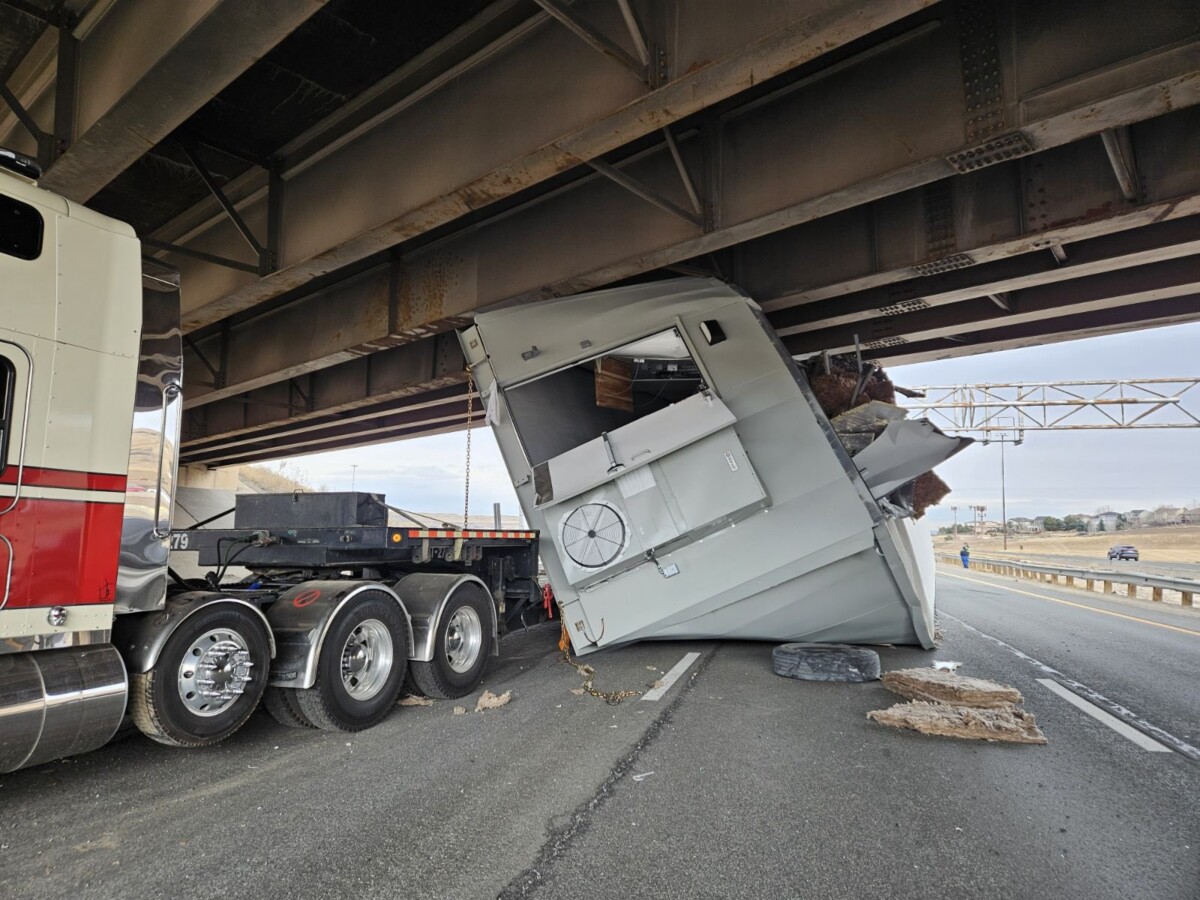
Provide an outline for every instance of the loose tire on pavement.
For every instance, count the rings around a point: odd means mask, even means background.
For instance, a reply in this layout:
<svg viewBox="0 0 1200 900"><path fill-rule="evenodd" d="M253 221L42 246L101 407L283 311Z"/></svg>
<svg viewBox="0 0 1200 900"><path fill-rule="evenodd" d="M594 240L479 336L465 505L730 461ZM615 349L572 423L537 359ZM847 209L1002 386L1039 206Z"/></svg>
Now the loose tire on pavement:
<svg viewBox="0 0 1200 900"><path fill-rule="evenodd" d="M382 591L362 593L335 619L325 638L319 657L315 683L312 688L290 691L295 698L277 698L272 701L275 705L294 699L297 717L321 730L358 731L372 727L386 717L396 704L407 669L409 651L405 616L395 602Z"/></svg>
<svg viewBox="0 0 1200 900"><path fill-rule="evenodd" d="M266 627L252 611L233 605L215 605L186 618L165 643L153 669L145 673L136 673L130 676L130 712L136 726L151 739L170 746L197 747L217 743L235 732L251 715L264 692L270 661L270 651Z"/></svg>
<svg viewBox="0 0 1200 900"><path fill-rule="evenodd" d="M438 623L432 661L413 661L410 670L413 683L424 696L439 699L455 699L470 693L479 685L493 644L491 599L480 586L469 583L461 586L453 593Z"/></svg>
<svg viewBox="0 0 1200 900"><path fill-rule="evenodd" d="M773 650L773 668L776 674L801 680L833 682L864 682L878 679L880 675L880 661L877 653L869 649L840 644L798 643L789 643L776 646Z"/></svg>

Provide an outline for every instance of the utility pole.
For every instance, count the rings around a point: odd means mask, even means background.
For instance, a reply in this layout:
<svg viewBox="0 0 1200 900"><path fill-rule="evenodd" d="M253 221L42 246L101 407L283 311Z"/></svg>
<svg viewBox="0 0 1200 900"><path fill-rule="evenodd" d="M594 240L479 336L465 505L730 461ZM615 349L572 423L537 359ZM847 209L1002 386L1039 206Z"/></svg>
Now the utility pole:
<svg viewBox="0 0 1200 900"><path fill-rule="evenodd" d="M958 507L952 504L951 508L954 516L953 532L954 538L955 544L957 540L957 511Z"/></svg>
<svg viewBox="0 0 1200 900"><path fill-rule="evenodd" d="M356 483L356 471L358 467L358 464L351 464L352 474L352 484L351 489L353 493L355 491Z"/></svg>
<svg viewBox="0 0 1200 900"><path fill-rule="evenodd" d="M998 431L996 437L986 435L982 443L986 444L992 441L1000 442L1001 452L1001 472L1002 530L1003 549L1007 551L1007 541L1009 530L1006 507L1006 482L1005 459L1005 444L1011 442L1016 446L1023 442L1023 429L1015 428L1016 423L1013 419L1009 419L1015 429L1015 436L1010 436L1009 432L1005 430ZM994 427L1001 427L1002 420L997 419Z"/></svg>
<svg viewBox="0 0 1200 900"><path fill-rule="evenodd" d="M1002 504L1002 531L1003 549L1007 551L1008 521L1006 511L1005 459L1005 445L1007 441L1003 440L1003 434L1000 446L1001 446L1001 482Z"/></svg>

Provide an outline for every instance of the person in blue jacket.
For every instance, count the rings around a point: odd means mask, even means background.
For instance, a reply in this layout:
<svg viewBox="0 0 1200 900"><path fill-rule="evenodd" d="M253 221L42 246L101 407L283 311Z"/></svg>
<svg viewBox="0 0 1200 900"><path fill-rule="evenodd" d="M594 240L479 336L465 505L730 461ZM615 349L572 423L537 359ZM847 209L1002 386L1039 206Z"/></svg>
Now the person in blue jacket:
<svg viewBox="0 0 1200 900"><path fill-rule="evenodd" d="M964 544L960 552L960 556L964 569L969 568L969 555L970 553L968 545Z"/></svg>

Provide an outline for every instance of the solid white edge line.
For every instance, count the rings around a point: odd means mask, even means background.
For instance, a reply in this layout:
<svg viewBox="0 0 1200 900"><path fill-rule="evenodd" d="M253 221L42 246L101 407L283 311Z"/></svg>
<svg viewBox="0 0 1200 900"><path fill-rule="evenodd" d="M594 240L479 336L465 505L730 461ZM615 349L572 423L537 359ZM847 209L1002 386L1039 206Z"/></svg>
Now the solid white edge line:
<svg viewBox="0 0 1200 900"><path fill-rule="evenodd" d="M1171 749L1133 728L1107 712L1084 699L1057 682L1050 679L1035 679L1041 684L1087 714L1145 750L1152 752L1173 752Z"/></svg>
<svg viewBox="0 0 1200 900"><path fill-rule="evenodd" d="M697 652L689 652L683 656L679 662L659 681L658 686L643 694L642 701L656 701L662 698L676 682L701 655Z"/></svg>

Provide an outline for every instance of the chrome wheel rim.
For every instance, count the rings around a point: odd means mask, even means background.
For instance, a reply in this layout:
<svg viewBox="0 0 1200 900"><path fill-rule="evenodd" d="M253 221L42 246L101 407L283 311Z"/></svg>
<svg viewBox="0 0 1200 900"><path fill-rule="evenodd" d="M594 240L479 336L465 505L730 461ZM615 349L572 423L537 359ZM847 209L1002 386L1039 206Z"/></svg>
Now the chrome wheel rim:
<svg viewBox="0 0 1200 900"><path fill-rule="evenodd" d="M341 657L341 669L343 685L348 695L356 701L365 701L371 699L381 691L393 668L394 646L390 631L380 620L367 619L357 625L349 635L343 647Z"/></svg>
<svg viewBox="0 0 1200 900"><path fill-rule="evenodd" d="M177 683L180 698L191 714L203 717L216 716L225 711L241 697L252 678L251 671L253 664L245 637L236 631L225 627L208 631L195 639L184 654L178 670Z"/></svg>
<svg viewBox="0 0 1200 900"><path fill-rule="evenodd" d="M476 663L479 657L483 642L483 626L478 614L471 606L464 606L457 609L450 617L447 623L445 633L445 651L448 664L453 671L461 673L469 671Z"/></svg>

